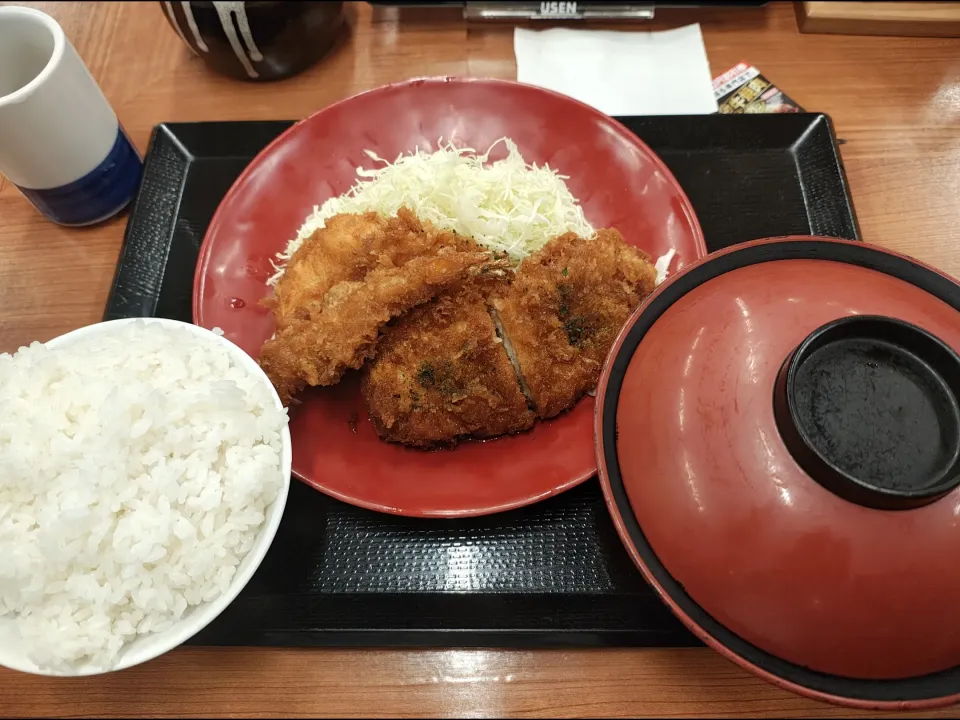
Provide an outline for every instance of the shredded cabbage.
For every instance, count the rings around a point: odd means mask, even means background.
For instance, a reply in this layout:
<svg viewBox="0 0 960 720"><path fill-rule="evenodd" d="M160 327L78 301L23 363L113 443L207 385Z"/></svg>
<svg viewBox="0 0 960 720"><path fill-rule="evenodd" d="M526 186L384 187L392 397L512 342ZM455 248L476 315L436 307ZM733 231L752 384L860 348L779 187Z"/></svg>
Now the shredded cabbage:
<svg viewBox="0 0 960 720"><path fill-rule="evenodd" d="M656 277L655 284L658 285L664 282L669 273L669 266L676 252L675 248L671 248L668 252L658 258L655 263Z"/></svg>
<svg viewBox="0 0 960 720"><path fill-rule="evenodd" d="M436 152L430 153L417 148L412 154L400 154L392 164L368 149L364 153L383 167L372 169L357 168L358 180L346 194L329 199L314 210L282 253L277 253L276 274L267 281L271 286L283 275L283 265L314 231L323 227L326 220L337 214L375 211L385 216L394 216L402 206L409 207L422 220L469 237L491 250L505 253L516 263L545 245L549 239L572 231L583 237L592 237L595 231L585 218L581 207L564 183L568 176L561 175L549 167L526 163L512 140L503 136L480 155L472 148L459 148L441 138ZM490 153L501 142L509 152L505 158L488 164Z"/></svg>

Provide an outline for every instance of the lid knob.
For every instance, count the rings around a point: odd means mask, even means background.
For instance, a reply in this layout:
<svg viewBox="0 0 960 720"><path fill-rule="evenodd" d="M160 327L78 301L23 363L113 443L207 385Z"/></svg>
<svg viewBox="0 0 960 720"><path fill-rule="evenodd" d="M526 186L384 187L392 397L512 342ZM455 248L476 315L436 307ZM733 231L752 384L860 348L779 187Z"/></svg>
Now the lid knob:
<svg viewBox="0 0 960 720"><path fill-rule="evenodd" d="M810 477L843 499L868 507L889 510L911 509L936 501L960 483L960 356L935 336L910 323L883 316L852 316L833 321L816 329L790 354L779 371L774 388L774 412L779 431L795 460Z"/></svg>

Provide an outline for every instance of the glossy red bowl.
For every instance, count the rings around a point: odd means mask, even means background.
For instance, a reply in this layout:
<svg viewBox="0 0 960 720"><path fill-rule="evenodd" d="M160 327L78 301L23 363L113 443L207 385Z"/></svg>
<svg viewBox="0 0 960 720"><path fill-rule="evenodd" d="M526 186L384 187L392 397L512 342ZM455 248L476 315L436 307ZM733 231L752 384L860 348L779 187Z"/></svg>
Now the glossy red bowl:
<svg viewBox="0 0 960 720"><path fill-rule="evenodd" d="M754 673L801 694L863 708L932 707L960 700L960 568L960 287L953 280L909 258L859 242L793 237L750 242L709 256L664 283L631 318L611 352L598 389L595 422L600 477L614 522L635 563L674 613L706 643Z"/></svg>

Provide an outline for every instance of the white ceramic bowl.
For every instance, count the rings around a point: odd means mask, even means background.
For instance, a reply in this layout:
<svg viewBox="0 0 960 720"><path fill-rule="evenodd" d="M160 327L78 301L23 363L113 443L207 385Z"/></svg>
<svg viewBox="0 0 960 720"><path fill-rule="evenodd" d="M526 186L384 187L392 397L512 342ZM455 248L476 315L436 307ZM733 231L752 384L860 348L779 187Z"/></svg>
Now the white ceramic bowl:
<svg viewBox="0 0 960 720"><path fill-rule="evenodd" d="M106 671L92 666L80 666L70 672L56 672L41 668L28 659L26 651L11 617L0 618L0 665L16 670L40 675L57 676L88 676L125 669L155 658L184 643L213 621L236 597L249 581L263 560L277 532L289 492L292 460L292 449L289 429L285 427L282 433L281 467L283 483L273 503L267 508L266 517L252 548L240 563L227 591L216 599L188 609L180 620L167 631L140 636L121 650L117 663ZM267 376L253 359L238 347L223 337L198 326L173 320L132 318L104 322L81 328L46 342L47 347L60 346L84 336L88 336L140 320L149 323L159 323L168 327L184 328L203 340L226 348L236 363L268 386L276 406L282 409L282 404Z"/></svg>

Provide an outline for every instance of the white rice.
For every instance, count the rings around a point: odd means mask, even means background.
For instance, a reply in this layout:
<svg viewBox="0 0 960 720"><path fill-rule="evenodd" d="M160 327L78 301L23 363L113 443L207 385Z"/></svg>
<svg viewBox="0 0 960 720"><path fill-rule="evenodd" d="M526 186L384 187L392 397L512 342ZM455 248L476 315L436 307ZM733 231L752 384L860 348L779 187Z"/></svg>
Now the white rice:
<svg viewBox="0 0 960 720"><path fill-rule="evenodd" d="M281 434L287 420L262 380L234 363L227 349L182 329L138 322L121 326L114 332L80 337L65 347L48 348L36 342L12 355L0 353L0 616L13 617L32 661L42 668L65 670L83 663L109 669L125 644L142 635L164 631L199 604L225 593L241 560L252 547L270 505L285 481L281 474Z"/></svg>

